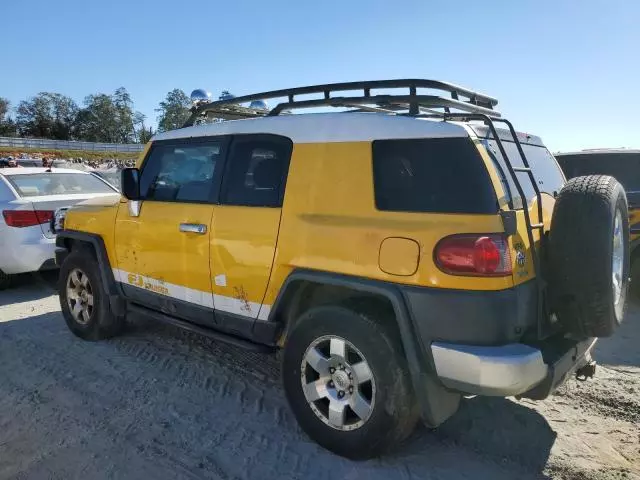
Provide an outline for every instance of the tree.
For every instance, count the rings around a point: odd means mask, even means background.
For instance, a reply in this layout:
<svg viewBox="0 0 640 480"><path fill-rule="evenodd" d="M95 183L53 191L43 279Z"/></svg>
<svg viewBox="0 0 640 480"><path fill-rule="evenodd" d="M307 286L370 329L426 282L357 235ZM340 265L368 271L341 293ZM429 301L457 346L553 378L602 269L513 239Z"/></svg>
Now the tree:
<svg viewBox="0 0 640 480"><path fill-rule="evenodd" d="M21 135L62 140L67 140L72 137L73 127L78 110L76 103L70 98L57 93L41 92L36 96L21 102L16 109L16 124Z"/></svg>
<svg viewBox="0 0 640 480"><path fill-rule="evenodd" d="M15 136L17 132L15 123L8 115L10 108L10 103L7 99L0 97L0 136Z"/></svg>
<svg viewBox="0 0 640 480"><path fill-rule="evenodd" d="M158 131L162 132L177 129L182 127L185 121L189 118L191 103L190 98L180 89L175 89L168 92L164 101L160 102L159 108L154 111L161 113L158 117Z"/></svg>
<svg viewBox="0 0 640 480"><path fill-rule="evenodd" d="M145 144L153 137L154 133L153 129L151 126L147 128L145 122L146 117L141 113L137 111L134 115L134 123L136 132L135 135L135 141L138 143Z"/></svg>
<svg viewBox="0 0 640 480"><path fill-rule="evenodd" d="M144 116L134 111L132 101L126 89L122 87L116 90L113 95L97 94L87 96L84 101L84 108L79 111L75 123L75 133L77 138L88 141L114 143L130 143L138 141L137 126L144 122Z"/></svg>
<svg viewBox="0 0 640 480"><path fill-rule="evenodd" d="M75 132L77 138L87 141L117 143L118 139L117 112L111 96L104 94L93 94L85 97L84 104L84 108L79 111L76 119Z"/></svg>

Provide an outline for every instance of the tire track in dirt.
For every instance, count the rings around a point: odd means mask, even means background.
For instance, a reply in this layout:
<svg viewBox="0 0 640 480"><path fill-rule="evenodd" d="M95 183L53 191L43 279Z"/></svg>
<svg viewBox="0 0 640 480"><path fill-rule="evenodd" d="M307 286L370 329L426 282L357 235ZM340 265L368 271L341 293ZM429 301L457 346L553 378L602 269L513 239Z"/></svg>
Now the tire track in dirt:
<svg viewBox="0 0 640 480"><path fill-rule="evenodd" d="M475 399L464 403L460 413L435 431L419 430L407 443L385 458L355 464L324 451L302 434L289 410L280 387L278 360L271 356L248 352L190 333L146 321L138 322L121 338L95 343L82 342L67 331L60 314L36 315L0 326L0 477L20 475L48 478L54 473L61 477L198 478L261 479L268 478L350 479L459 478L487 479L540 478L544 469L598 479L595 473L573 466L570 458L548 458L556 436L545 419L526 405L499 399ZM605 413L579 403L576 396L566 397L571 406L557 408L582 408L600 415ZM616 378L604 375L601 388L605 392ZM592 390L595 402L601 391Z"/></svg>

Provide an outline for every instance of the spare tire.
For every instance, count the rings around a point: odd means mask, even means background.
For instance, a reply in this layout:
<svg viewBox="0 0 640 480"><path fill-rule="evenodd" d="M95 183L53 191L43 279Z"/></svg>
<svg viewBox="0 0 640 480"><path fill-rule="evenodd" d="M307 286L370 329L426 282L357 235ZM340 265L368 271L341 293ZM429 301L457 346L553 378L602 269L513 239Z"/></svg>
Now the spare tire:
<svg viewBox="0 0 640 480"><path fill-rule="evenodd" d="M552 310L568 332L585 337L606 337L612 335L623 319L629 281L629 226L627 198L624 189L616 179L610 176L590 175L571 179L559 193L554 208L549 237L549 290Z"/></svg>

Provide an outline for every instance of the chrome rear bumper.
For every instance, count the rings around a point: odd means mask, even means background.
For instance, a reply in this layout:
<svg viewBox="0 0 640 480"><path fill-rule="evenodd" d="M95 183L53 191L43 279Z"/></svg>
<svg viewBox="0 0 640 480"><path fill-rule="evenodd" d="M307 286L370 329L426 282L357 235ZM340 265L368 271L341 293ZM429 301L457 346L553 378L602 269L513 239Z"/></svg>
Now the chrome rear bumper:
<svg viewBox="0 0 640 480"><path fill-rule="evenodd" d="M545 363L542 351L524 344L509 344L501 346L480 346L462 345L437 342L432 343L431 347L437 374L440 380L446 387L466 393L489 396L511 396L524 394L551 377L560 379L551 385L554 389L566 378L568 374L583 365L595 341L591 339L577 344L574 348L566 351L562 358L549 364Z"/></svg>

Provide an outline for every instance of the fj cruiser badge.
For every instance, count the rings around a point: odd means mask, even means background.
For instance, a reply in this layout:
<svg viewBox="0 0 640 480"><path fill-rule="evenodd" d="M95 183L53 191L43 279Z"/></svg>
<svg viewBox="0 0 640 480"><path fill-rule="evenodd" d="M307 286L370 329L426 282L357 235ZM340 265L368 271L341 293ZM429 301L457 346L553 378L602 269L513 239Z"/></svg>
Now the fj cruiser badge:
<svg viewBox="0 0 640 480"><path fill-rule="evenodd" d="M520 243L516 243L514 247L516 251L516 262L519 267L524 267L526 262L526 256L524 250L524 246Z"/></svg>

